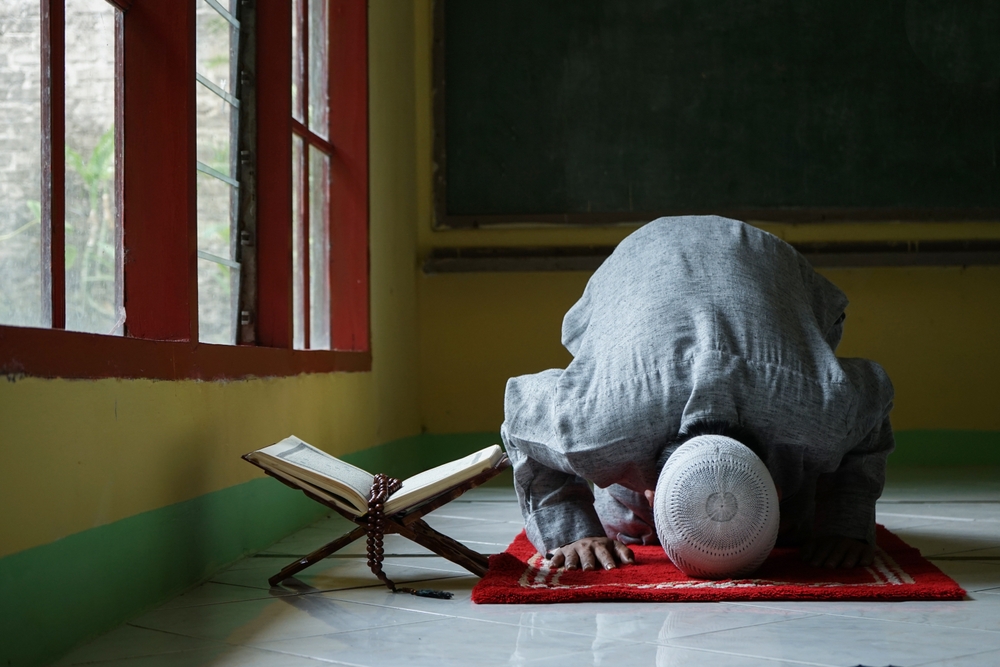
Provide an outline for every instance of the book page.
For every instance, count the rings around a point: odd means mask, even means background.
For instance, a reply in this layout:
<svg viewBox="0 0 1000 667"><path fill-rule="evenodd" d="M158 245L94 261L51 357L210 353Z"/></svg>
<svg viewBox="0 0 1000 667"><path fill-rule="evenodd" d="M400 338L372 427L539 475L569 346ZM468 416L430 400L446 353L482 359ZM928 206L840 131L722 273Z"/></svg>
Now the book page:
<svg viewBox="0 0 1000 667"><path fill-rule="evenodd" d="M333 493L315 486L307 482L277 470L270 470L271 474L281 478L296 486L317 496L339 507L344 510L355 514L359 514L358 509L353 506L348 500Z"/></svg>
<svg viewBox="0 0 1000 667"><path fill-rule="evenodd" d="M302 479L314 485L345 496L355 505L358 512L362 514L367 511L367 501L374 478L371 474L324 452L293 436L253 453L257 460L291 476Z"/></svg>
<svg viewBox="0 0 1000 667"><path fill-rule="evenodd" d="M431 497L439 492L472 478L493 467L503 457L503 452L499 445L493 445L461 459L446 463L413 476L403 481L402 487L385 502L385 513L390 514L403 510Z"/></svg>

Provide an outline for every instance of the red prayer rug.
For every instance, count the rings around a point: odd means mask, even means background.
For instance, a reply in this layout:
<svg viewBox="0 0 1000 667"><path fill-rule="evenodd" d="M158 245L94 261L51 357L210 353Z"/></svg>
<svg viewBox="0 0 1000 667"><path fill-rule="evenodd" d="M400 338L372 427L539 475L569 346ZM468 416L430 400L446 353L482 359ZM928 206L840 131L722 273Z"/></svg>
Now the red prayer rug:
<svg viewBox="0 0 1000 667"><path fill-rule="evenodd" d="M802 600L961 600L966 592L954 581L903 541L882 526L877 526L875 562L870 567L841 570L816 569L798 560L798 548L776 548L752 578L719 580L692 579L678 570L659 546L632 546L637 563L610 570L581 571L549 568L522 531L504 553L491 556L487 574L473 589L472 600L477 603L545 603L599 601L644 601L667 602L690 601Z"/></svg>

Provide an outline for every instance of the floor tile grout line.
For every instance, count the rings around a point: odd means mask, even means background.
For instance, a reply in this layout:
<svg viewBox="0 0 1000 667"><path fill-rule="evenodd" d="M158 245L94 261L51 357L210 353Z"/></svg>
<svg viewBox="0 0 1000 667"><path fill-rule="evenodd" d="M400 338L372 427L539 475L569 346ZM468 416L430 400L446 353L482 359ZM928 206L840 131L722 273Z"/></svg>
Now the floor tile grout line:
<svg viewBox="0 0 1000 667"><path fill-rule="evenodd" d="M470 526L461 526L464 527L469 527L473 524L478 524L482 526L490 526L503 525L511 522L495 519L485 519L456 516L446 516L442 515L437 517L431 515L425 518L425 522L434 527L435 523L440 523L434 519L446 519L450 521L457 521L468 522Z"/></svg>
<svg viewBox="0 0 1000 667"><path fill-rule="evenodd" d="M516 504L517 500L497 499L457 499L450 502L450 504L473 504L477 503L500 504Z"/></svg>
<svg viewBox="0 0 1000 667"><path fill-rule="evenodd" d="M684 647L665 644L652 644L645 642L638 642L644 645L660 648L680 649L681 650L718 655L725 655L737 657L749 657L754 658L763 662L787 665L800 665L810 667L841 667L838 665L829 665L825 663L817 663L798 661L793 659L769 657L747 656L741 654L728 652L717 650L692 647ZM562 656L557 656L561 659L585 654L593 655L593 651L578 651ZM547 658L539 658L542 660Z"/></svg>
<svg viewBox="0 0 1000 667"><path fill-rule="evenodd" d="M697 632L676 637L676 639L686 639L692 637L701 637L721 632L725 632L733 630L749 628L758 628L766 625L770 625L809 618L821 617L823 614L816 612L799 612L792 610L780 610L796 614L795 618L783 618L766 621L717 630L713 630L702 632ZM664 644L657 642L651 642L661 645L672 646L672 644Z"/></svg>
<svg viewBox="0 0 1000 667"><path fill-rule="evenodd" d="M423 619L391 624L376 624L352 630L347 630L340 632L321 632L311 635L303 635L270 641L286 641L290 639L303 639L313 637L343 634L409 625L432 622L440 619L434 618L432 619ZM152 630L191 639L196 639L213 643L217 647L223 646L253 648L261 648L258 644L254 644L230 641L221 641L217 639L193 635L187 635L131 624L145 630ZM418 610L398 609L400 611L405 611L426 616L440 616L431 612L423 612ZM176 653L213 647L198 647L179 651L174 651L169 653ZM276 650L272 652L287 653ZM339 600L339 602L352 602Z"/></svg>
<svg viewBox="0 0 1000 667"><path fill-rule="evenodd" d="M286 597L295 597L303 595L308 595L314 593L291 593L283 595L272 595L265 591L261 591L263 596L236 600L227 600L212 602L205 602L193 604L176 605L168 606L165 604L158 607L152 611L190 609L236 603L245 602L249 602L269 599L273 600Z"/></svg>
<svg viewBox="0 0 1000 667"><path fill-rule="evenodd" d="M516 623L456 614L443 614L453 618L465 620L490 623L512 627L521 627L531 629L542 629L546 631L557 632L578 636L598 638L596 634L554 629ZM806 618L822 616L823 614L815 612L799 612L792 610L780 610L790 614L795 614L795 618L784 618L725 629L729 630L752 627L757 627ZM398 609L409 610L409 608L377 603L354 600L343 600L389 609ZM619 640L615 641L629 641L633 643L666 646L672 646L672 644L665 644L657 642L630 640ZM684 638L707 635L725 630L701 632L684 635ZM805 664L812 665L818 663L804 663L800 662L796 664ZM604 638L616 639L611 636Z"/></svg>
<svg viewBox="0 0 1000 667"><path fill-rule="evenodd" d="M546 628L518 623L454 614L439 613L441 617L512 627L543 630L547 632L551 632L595 639L598 637L591 633L567 631L567 630ZM344 600L387 609L410 610L408 607L398 607L391 605L355 600ZM646 642L631 640L619 640L614 640L636 644L645 644ZM436 614L439 612L427 612Z"/></svg>
<svg viewBox="0 0 1000 667"><path fill-rule="evenodd" d="M876 512L876 517L883 516L901 518L926 519L927 520L952 522L971 523L998 523L1000 520L992 519L980 519L961 517L950 517L935 515L921 515L900 513L884 512L880 513Z"/></svg>
<svg viewBox="0 0 1000 667"><path fill-rule="evenodd" d="M879 499L876 504L1000 504L1000 499L994 499L972 500L967 499L937 500L889 499Z"/></svg>
<svg viewBox="0 0 1000 667"><path fill-rule="evenodd" d="M346 588L330 588L318 589L300 592L290 592L285 595L271 595L272 598L290 597L292 596L334 592L348 590L362 590L370 588L381 588L385 586L379 582L376 583L345 587ZM448 579L457 578L464 575L450 574L446 576L430 578L420 578L416 580L401 580L397 582L403 584L416 583L424 581L438 581ZM240 584L211 580L205 583L213 583L269 593L271 589L267 589ZM281 588L282 591L287 591L287 588ZM217 603L219 604L229 604L228 603Z"/></svg>
<svg viewBox="0 0 1000 667"><path fill-rule="evenodd" d="M921 555L926 559L929 559L941 556L948 556L962 554L971 551L967 549L963 550L950 550L928 555L923 553L924 552L917 547L921 551ZM976 550L983 550L1000 548L1000 544L994 544L990 546L977 548Z"/></svg>
<svg viewBox="0 0 1000 667"><path fill-rule="evenodd" d="M350 602L372 607L377 607L381 609L390 609L407 611L412 610L408 607L402 607L389 604L383 604L359 600L351 600L340 598L334 598L344 602ZM427 611L427 613L447 618L470 620L479 620L477 619L470 619L466 617L441 612Z"/></svg>
<svg viewBox="0 0 1000 667"><path fill-rule="evenodd" d="M333 659L325 659L321 657L290 652L256 646L236 645L230 644L230 646L238 646L242 648L251 648L265 652L285 656L292 656L306 659L323 664L344 665L350 667L370 667L362 663L354 663L342 661L338 661Z"/></svg>
<svg viewBox="0 0 1000 667"><path fill-rule="evenodd" d="M105 665L125 661L169 655L229 646L228 644L222 643L215 640L207 640L190 636L142 627L143 630L152 630L166 634L183 637L187 639L196 639L213 642L213 646L201 646L182 649L132 655L108 659L88 660L80 662L64 663L59 667L82 667L88 665ZM59 664L58 660L55 664Z"/></svg>
<svg viewBox="0 0 1000 667"><path fill-rule="evenodd" d="M989 649L985 651L978 651L971 653L948 657L949 658L940 658L928 661L928 662L911 665L911 667L920 667L926 665L932 665L935 663L940 663L946 660L948 661L981 655L986 655L992 653L996 653L1000 656L1000 649L994 649Z"/></svg>
<svg viewBox="0 0 1000 667"><path fill-rule="evenodd" d="M976 553L981 551L985 551L992 550L1000 548L1000 544L999 546L980 547L973 549L969 549L962 551L949 552L950 554L957 555L967 553L971 554Z"/></svg>
<svg viewBox="0 0 1000 667"><path fill-rule="evenodd" d="M294 653L266 646L270 644L320 637L327 637L340 636L389 628L435 623L447 620L446 618L433 618L386 625L376 625L335 632L323 632L314 634L270 640L256 644L228 643L226 645L259 649L281 654L318 659L314 656L310 656L298 653ZM428 612L426 615L435 615Z"/></svg>
<svg viewBox="0 0 1000 667"><path fill-rule="evenodd" d="M686 650L697 651L715 654L771 661L795 665L805 665L811 667L842 667L839 665L828 663L819 663L767 656L745 653L741 653L696 647L690 647L677 644L656 644L654 645Z"/></svg>
<svg viewBox="0 0 1000 667"><path fill-rule="evenodd" d="M467 571L459 572L415 564L407 564L406 567L413 569L425 570L429 572L441 572L448 573L455 577L460 577L477 576L472 573ZM386 573L391 575L392 565L391 563L385 563L391 567L386 568Z"/></svg>
<svg viewBox="0 0 1000 667"><path fill-rule="evenodd" d="M962 626L931 623L926 623L889 618L853 615L843 613L823 612L813 612L812 616L826 616L856 620L875 621L903 624L911 626L923 626L933 628L942 628L962 630L987 633L992 635L1000 633L1000 630L992 630ZM774 610L788 610L784 607L774 607L752 602L733 601L725 603L740 606L744 606Z"/></svg>
<svg viewBox="0 0 1000 667"><path fill-rule="evenodd" d="M317 633L264 641L257 644L234 642L226 642L227 645L251 648L260 648L264 645L272 643L301 640L319 637L326 637L339 636L361 632L398 628L404 626L420 625L439 621L444 619L436 618L425 618L397 623L379 624L370 625L349 630L318 632ZM409 610L399 610L420 614L424 616L436 616L435 614ZM270 649L275 652L282 653L279 649Z"/></svg>
<svg viewBox="0 0 1000 667"><path fill-rule="evenodd" d="M254 588L226 582L209 581L205 583L211 583L238 588L247 588L251 590L260 591L260 597L256 597L238 600L230 600L171 606L161 605L151 611L166 610L177 610L236 603L256 601L269 599L274 600L282 598L298 597L333 592L341 590L362 590L366 588L373 588L381 586L381 584L375 584L339 589L319 589L311 591L296 592L283 589L281 595L272 594L269 589Z"/></svg>
<svg viewBox="0 0 1000 667"><path fill-rule="evenodd" d="M441 558L440 554L432 553L416 553L412 554L398 553L385 553L382 558ZM279 554L258 554L247 558L301 558L309 554L298 554L283 553ZM326 557L322 560L333 559L367 559L367 554L362 553L356 554L332 554Z"/></svg>
<svg viewBox="0 0 1000 667"><path fill-rule="evenodd" d="M321 589L317 589L303 592L299 595L307 595L333 593L344 591L352 591L372 589L382 589L389 590L380 582L370 584L353 586L343 588ZM402 580L396 581L397 585L406 585L419 583L423 582L440 581L457 578L459 575L450 574L445 576L437 577L422 577L415 580ZM291 596L275 596L276 599Z"/></svg>
<svg viewBox="0 0 1000 667"><path fill-rule="evenodd" d="M141 625L137 623L134 621L128 621L123 624L134 628L166 634L171 636L182 637L188 639L194 639L211 642L218 646L226 646L225 642L221 642L218 640L194 636L168 630ZM185 649L182 651L193 650L197 649ZM177 652L183 652L181 651L173 651L170 653ZM207 647L198 647L202 649Z"/></svg>

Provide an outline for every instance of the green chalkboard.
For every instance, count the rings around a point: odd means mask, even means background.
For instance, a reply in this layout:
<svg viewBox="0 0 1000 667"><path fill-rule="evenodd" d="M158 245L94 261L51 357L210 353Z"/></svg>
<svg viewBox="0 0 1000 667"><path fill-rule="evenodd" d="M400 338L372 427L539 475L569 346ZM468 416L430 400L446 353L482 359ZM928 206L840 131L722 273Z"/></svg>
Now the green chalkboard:
<svg viewBox="0 0 1000 667"><path fill-rule="evenodd" d="M457 226L526 220L592 222L645 219L654 215L711 212L763 219L892 218L987 219L1000 217L1000 0L438 0L436 26L437 224Z"/></svg>

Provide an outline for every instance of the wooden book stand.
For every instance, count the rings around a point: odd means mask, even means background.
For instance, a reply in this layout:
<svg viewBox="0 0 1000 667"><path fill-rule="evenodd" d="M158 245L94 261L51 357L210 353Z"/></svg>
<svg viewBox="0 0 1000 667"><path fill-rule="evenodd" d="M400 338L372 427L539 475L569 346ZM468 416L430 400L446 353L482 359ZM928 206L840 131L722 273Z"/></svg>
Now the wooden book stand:
<svg viewBox="0 0 1000 667"><path fill-rule="evenodd" d="M477 576L482 577L488 569L488 558L430 527L422 517L457 498L469 490L479 486L511 466L508 457L504 454L494 467L396 514L386 516L385 533L397 533L446 559L458 564ZM297 485L293 481L278 476L258 465L266 473L290 487L301 491L313 500L331 509L357 525L354 529L283 568L280 572L268 579L270 585L275 586L306 568L320 561L366 535L366 515L357 516Z"/></svg>

